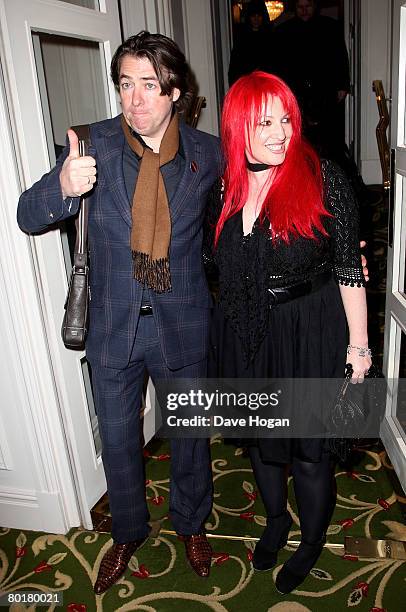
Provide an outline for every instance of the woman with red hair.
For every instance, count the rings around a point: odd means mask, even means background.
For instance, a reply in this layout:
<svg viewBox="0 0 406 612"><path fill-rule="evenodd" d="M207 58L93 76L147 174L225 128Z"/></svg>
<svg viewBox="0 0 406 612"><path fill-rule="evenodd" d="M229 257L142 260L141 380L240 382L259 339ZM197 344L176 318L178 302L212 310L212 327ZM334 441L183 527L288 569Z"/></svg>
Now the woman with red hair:
<svg viewBox="0 0 406 612"><path fill-rule="evenodd" d="M210 194L206 226L205 257L209 270L215 268L219 282L218 299L212 322L209 372L212 377L245 378L343 378L347 357L353 365L353 377L361 383L372 362L368 346L366 298L359 246L357 207L351 190L341 170L330 161L321 162L315 152L302 138L300 112L295 97L284 82L271 74L255 72L239 79L226 94L222 119L222 139L226 170ZM287 471L290 464L298 508L302 537L300 545L278 573L275 586L282 593L289 593L305 579L321 553L335 502L334 458L323 439L269 439L257 439L249 448L253 470L267 513L267 525L254 551L253 566L258 571L271 569L276 563L278 550L285 546L292 521L287 505Z"/></svg>

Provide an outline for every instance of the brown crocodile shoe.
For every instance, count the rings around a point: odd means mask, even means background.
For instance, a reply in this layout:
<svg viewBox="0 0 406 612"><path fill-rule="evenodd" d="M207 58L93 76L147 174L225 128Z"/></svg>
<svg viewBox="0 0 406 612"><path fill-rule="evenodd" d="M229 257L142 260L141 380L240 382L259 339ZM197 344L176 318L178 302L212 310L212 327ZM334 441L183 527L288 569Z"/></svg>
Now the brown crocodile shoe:
<svg viewBox="0 0 406 612"><path fill-rule="evenodd" d="M187 536L179 535L179 539L183 541L185 545L186 556L192 568L199 577L208 577L210 570L212 554L212 549L204 533Z"/></svg>
<svg viewBox="0 0 406 612"><path fill-rule="evenodd" d="M115 583L124 573L133 554L146 540L146 538L123 544L114 543L105 554L101 562L96 582L94 586L94 592L99 595L103 593Z"/></svg>

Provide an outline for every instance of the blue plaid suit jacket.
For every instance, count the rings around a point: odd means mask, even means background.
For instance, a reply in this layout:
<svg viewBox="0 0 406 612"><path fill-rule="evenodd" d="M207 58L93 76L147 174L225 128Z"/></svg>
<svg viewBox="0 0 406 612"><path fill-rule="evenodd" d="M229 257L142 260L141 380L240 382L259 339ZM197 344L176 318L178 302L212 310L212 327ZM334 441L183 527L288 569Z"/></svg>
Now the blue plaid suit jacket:
<svg viewBox="0 0 406 612"><path fill-rule="evenodd" d="M91 125L91 136L97 168L97 182L89 201L89 237L91 294L89 332L86 344L87 356L91 363L96 363L105 367L122 368L128 364L135 336L143 290L133 276L130 246L131 218L131 206L126 192L122 163L124 139L119 117ZM217 138L186 126L181 121L180 130L182 145L186 160L185 168L174 197L169 203L172 223L170 258L172 291L162 294L151 293L151 300L164 357L169 368L177 369L204 359L207 353L208 327L211 302L202 262L202 227L208 191L220 172L220 152ZM78 212L79 198L62 200L59 178L60 169L68 153L67 147L53 169L20 196L17 217L19 225L25 232L37 232Z"/></svg>

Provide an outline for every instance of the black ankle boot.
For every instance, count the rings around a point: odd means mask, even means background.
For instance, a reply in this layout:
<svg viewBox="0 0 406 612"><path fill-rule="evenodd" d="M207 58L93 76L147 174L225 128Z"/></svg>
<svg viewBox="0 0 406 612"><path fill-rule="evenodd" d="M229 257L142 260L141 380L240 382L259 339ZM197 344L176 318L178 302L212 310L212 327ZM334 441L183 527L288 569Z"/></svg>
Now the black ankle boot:
<svg viewBox="0 0 406 612"><path fill-rule="evenodd" d="M320 541L312 544L302 541L297 549L282 567L277 576L275 582L276 589L282 594L288 594L299 586L305 579L310 572L320 555L322 551L325 541L325 537Z"/></svg>
<svg viewBox="0 0 406 612"><path fill-rule="evenodd" d="M256 545L252 561L252 565L256 571L266 571L270 569L276 564L278 551L286 545L289 533L292 523L292 517L287 511L276 517L272 517L268 519L266 527L260 539Z"/></svg>

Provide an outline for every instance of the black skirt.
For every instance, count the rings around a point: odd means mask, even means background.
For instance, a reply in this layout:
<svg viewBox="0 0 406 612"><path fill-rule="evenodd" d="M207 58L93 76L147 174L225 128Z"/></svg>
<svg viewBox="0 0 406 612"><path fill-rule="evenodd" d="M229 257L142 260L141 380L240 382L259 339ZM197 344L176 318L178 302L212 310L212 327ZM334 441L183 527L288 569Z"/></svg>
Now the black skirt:
<svg viewBox="0 0 406 612"><path fill-rule="evenodd" d="M217 305L213 310L208 373L211 378L343 378L346 360L347 334L347 323L339 289L335 281L332 279L317 291L271 309L269 313L269 329L253 359L247 363L242 350L242 341L232 328L221 307ZM325 439L293 438L261 438L257 441L263 461L290 463L293 457L312 462L320 461L321 453L326 450Z"/></svg>

